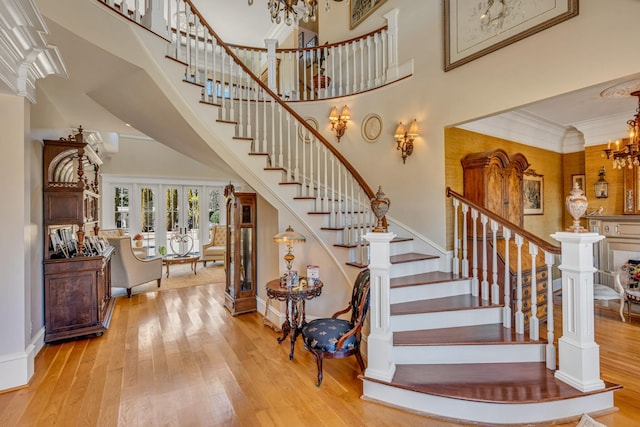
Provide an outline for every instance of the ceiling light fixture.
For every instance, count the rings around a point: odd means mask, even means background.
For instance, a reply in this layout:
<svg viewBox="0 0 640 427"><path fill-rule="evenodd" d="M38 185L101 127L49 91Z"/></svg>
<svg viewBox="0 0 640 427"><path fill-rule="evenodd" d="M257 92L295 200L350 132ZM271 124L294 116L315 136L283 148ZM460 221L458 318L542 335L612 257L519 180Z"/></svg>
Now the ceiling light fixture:
<svg viewBox="0 0 640 427"><path fill-rule="evenodd" d="M615 141L615 147L613 150L609 140L607 147L604 151L606 155L607 159L613 157L613 169L622 169L627 166L630 170L634 166L640 166L640 90L629 93L632 96L638 97L638 106L635 114L633 118L627 121L629 138L624 146L620 149L620 140Z"/></svg>
<svg viewBox="0 0 640 427"><path fill-rule="evenodd" d="M318 12L318 0L268 0L267 6L273 23L280 24L283 20L283 15L285 24L289 26L302 20L303 22L316 21ZM330 6L329 0L326 0L326 4L325 8L328 13ZM248 0L248 5L252 6L255 0ZM343 0L332 0L339 2Z"/></svg>

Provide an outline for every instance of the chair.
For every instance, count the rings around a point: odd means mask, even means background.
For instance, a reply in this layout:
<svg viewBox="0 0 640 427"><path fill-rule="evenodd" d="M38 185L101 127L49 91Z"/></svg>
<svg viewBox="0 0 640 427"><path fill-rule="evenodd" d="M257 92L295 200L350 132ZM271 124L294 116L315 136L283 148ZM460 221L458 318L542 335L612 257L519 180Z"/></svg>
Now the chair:
<svg viewBox="0 0 640 427"><path fill-rule="evenodd" d="M100 229L98 233L98 237L102 237L107 239L115 237L121 237L126 236L124 228L118 228L114 229ZM142 259L146 259L147 255L146 248L140 247L135 247L134 248L132 244L132 249L134 253L138 258Z"/></svg>
<svg viewBox="0 0 640 427"><path fill-rule="evenodd" d="M131 289L136 286L146 283L153 280L157 280L157 286L161 287L162 267L162 258L139 259L134 253L131 244L131 238L128 236L120 237L109 237L108 240L115 250L112 259L111 271L112 287L126 288L128 297L131 297Z"/></svg>
<svg viewBox="0 0 640 427"><path fill-rule="evenodd" d="M364 363L360 351L361 330L369 305L369 270L365 269L360 272L355 282L352 293L351 300L346 308L336 313L330 318L315 319L303 326L301 332L305 348L311 352L316 358L318 372L316 385L320 386L323 378L322 367L323 359L337 359L355 355L361 370L365 369ZM350 320L337 319L338 316L351 311Z"/></svg>
<svg viewBox="0 0 640 427"><path fill-rule="evenodd" d="M210 242L202 246L201 259L206 268L207 261L225 261L226 245L226 235L227 229L226 225L214 225L211 229L211 235Z"/></svg>
<svg viewBox="0 0 640 427"><path fill-rule="evenodd" d="M597 270L595 273L593 286L594 290L594 300L599 301L619 301L620 305L619 312L622 321L625 322L625 318L623 314L623 310L626 299L625 291L620 279L620 273L601 270Z"/></svg>

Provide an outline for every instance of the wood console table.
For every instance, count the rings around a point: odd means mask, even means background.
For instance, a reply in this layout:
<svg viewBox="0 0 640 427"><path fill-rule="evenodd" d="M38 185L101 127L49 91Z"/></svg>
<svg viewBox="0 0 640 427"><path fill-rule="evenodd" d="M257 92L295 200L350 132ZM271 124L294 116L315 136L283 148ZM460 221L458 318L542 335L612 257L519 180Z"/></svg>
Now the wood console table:
<svg viewBox="0 0 640 427"><path fill-rule="evenodd" d="M191 268L195 276L197 273L197 263L200 257L199 255L189 255L183 256L170 255L162 257L163 266L166 266L166 277L169 278L169 266L176 264L184 264L188 263L191 264Z"/></svg>
<svg viewBox="0 0 640 427"><path fill-rule="evenodd" d="M305 286L281 287L280 283L280 279L275 279L268 282L266 286L267 294L268 298L286 302L286 318L282 325L282 336L277 339L280 345L290 333L291 348L289 357L291 361L294 356L295 341L303 326L306 325L305 310L305 306L306 300L310 300L320 295L322 290L323 284L319 279L317 282L311 282ZM300 280L307 280L303 276Z"/></svg>

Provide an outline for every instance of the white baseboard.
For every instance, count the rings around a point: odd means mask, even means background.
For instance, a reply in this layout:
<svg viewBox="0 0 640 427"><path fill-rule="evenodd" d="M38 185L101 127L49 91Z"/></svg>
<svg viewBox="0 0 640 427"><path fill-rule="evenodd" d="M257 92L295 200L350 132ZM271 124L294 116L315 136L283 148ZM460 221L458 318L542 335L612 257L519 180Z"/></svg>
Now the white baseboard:
<svg viewBox="0 0 640 427"><path fill-rule="evenodd" d="M0 355L0 391L21 387L27 385L34 373L34 364L35 358L44 345L44 334L45 330L43 326L34 337L27 347L24 352L10 354L4 355Z"/></svg>

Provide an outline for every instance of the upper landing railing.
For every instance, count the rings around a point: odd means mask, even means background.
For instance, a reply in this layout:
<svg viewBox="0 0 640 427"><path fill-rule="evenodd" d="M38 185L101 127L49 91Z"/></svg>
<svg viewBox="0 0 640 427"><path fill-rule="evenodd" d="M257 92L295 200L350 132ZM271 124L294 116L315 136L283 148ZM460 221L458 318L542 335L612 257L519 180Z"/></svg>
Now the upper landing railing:
<svg viewBox="0 0 640 427"><path fill-rule="evenodd" d="M298 48L277 48L278 41L274 39L265 39L265 47L255 47L228 45L237 57L276 94L286 101L302 101L326 99L350 95L370 90L401 79L410 75L412 71L398 66L397 43L398 37L397 8L384 15L386 25L367 34L343 42ZM169 39L172 32L171 22L180 21L175 12L179 9L175 0L153 0L152 0L98 0L117 10L133 21Z"/></svg>

